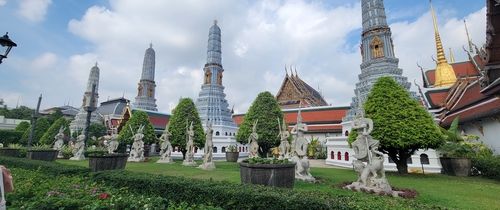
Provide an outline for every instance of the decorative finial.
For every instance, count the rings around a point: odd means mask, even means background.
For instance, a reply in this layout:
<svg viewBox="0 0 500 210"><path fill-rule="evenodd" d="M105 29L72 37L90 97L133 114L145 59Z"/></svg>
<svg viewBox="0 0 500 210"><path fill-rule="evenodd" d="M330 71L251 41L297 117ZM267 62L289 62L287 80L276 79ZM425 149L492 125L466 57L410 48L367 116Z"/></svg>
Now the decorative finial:
<svg viewBox="0 0 500 210"><path fill-rule="evenodd" d="M288 73L287 68L285 63L285 71L287 77L288 75Z"/></svg>
<svg viewBox="0 0 500 210"><path fill-rule="evenodd" d="M214 25L217 25L218 22L216 18L214 21Z"/></svg>
<svg viewBox="0 0 500 210"><path fill-rule="evenodd" d="M96 68L98 66L98 62L96 60L95 65Z"/></svg>
<svg viewBox="0 0 500 210"><path fill-rule="evenodd" d="M450 63L455 63L455 60L454 55L452 49L453 48L449 48L450 56Z"/></svg>
<svg viewBox="0 0 500 210"><path fill-rule="evenodd" d="M152 46L152 42L150 42L149 47L150 48L152 48L153 44Z"/></svg>
<svg viewBox="0 0 500 210"><path fill-rule="evenodd" d="M298 75L296 67L296 65L294 71L295 69L295 76L299 77L298 76Z"/></svg>
<svg viewBox="0 0 500 210"><path fill-rule="evenodd" d="M469 49L470 52L473 52L474 51L473 46L472 40L471 40L468 29L467 24L465 19L464 18L464 23L467 37L468 41Z"/></svg>

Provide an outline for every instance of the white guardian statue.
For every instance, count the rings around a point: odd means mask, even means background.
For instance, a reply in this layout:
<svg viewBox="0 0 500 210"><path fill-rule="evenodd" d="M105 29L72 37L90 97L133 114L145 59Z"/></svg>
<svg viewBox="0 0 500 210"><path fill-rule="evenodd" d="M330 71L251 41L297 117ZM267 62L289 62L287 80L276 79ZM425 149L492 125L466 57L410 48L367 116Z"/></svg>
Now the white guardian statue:
<svg viewBox="0 0 500 210"><path fill-rule="evenodd" d="M304 136L304 134L308 129L306 124L302 122L301 110L299 104L299 108L296 125L293 127L291 132L294 136L294 140L292 144L292 161L296 162L296 169L295 178L303 181L314 182L315 178L311 175L310 170L310 166L309 161L307 157L308 143Z"/></svg>
<svg viewBox="0 0 500 210"><path fill-rule="evenodd" d="M212 124L208 122L207 121L206 139L204 147L204 157L203 164L198 167L204 170L211 170L215 169L215 165L213 161L212 162L213 156L213 142L212 138L213 134Z"/></svg>
<svg viewBox="0 0 500 210"><path fill-rule="evenodd" d="M73 153L73 157L70 158L70 160L85 160L84 149L85 151L85 135L81 134L76 138L76 142L74 144L72 152Z"/></svg>
<svg viewBox="0 0 500 210"><path fill-rule="evenodd" d="M143 130L145 126L141 125L133 136L132 139L133 139L133 143L130 152L129 157L127 161L130 162L142 162L145 160L144 153L144 143L142 139L144 138ZM128 127L130 128L132 133L133 133L132 127Z"/></svg>
<svg viewBox="0 0 500 210"><path fill-rule="evenodd" d="M195 166L197 165L195 161L194 160L194 137L194 133L193 122L191 122L190 126L186 130L187 137L186 150L186 156L184 161L183 161L182 165L187 166Z"/></svg>
<svg viewBox="0 0 500 210"><path fill-rule="evenodd" d="M61 126L58 133L56 134L54 138L55 140L53 145L53 149L59 151L57 157L58 158L63 158L62 148L64 144L64 126Z"/></svg>
<svg viewBox="0 0 500 210"><path fill-rule="evenodd" d="M160 154L160 159L156 162L159 163L173 163L171 156L172 148L172 146L169 140L169 138L171 135L171 134L168 130L168 124L167 126L160 138L160 145L161 149Z"/></svg>

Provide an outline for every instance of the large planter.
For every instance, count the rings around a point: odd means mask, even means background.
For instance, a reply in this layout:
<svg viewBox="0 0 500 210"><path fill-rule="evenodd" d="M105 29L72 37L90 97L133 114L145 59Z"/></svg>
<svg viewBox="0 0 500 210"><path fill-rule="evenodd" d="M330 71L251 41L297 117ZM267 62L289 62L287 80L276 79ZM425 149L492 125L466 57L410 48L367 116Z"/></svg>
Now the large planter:
<svg viewBox="0 0 500 210"><path fill-rule="evenodd" d="M19 157L20 155L20 149L14 148L1 148L0 151L0 156Z"/></svg>
<svg viewBox="0 0 500 210"><path fill-rule="evenodd" d="M445 174L455 176L469 176L471 171L472 163L471 165L471 160L468 158L451 158L441 157L440 160L442 167L442 172Z"/></svg>
<svg viewBox="0 0 500 210"><path fill-rule="evenodd" d="M106 155L100 155L96 156L94 155L90 155L88 156L89 160L89 167L93 173L94 172L106 170L117 170L124 169L126 165L128 156L127 154L108 154Z"/></svg>
<svg viewBox="0 0 500 210"><path fill-rule="evenodd" d="M56 160L58 154L58 150L54 150L50 149L51 150L33 150L27 151L27 158L30 159L35 160L52 161Z"/></svg>
<svg viewBox="0 0 500 210"><path fill-rule="evenodd" d="M225 153L226 159L226 161L229 162L237 162L237 161L239 157L239 152L227 152Z"/></svg>
<svg viewBox="0 0 500 210"><path fill-rule="evenodd" d="M268 186L280 187L293 188L295 179L295 163L281 164L251 164L243 162L240 162L240 174L241 182L243 183L258 184Z"/></svg>

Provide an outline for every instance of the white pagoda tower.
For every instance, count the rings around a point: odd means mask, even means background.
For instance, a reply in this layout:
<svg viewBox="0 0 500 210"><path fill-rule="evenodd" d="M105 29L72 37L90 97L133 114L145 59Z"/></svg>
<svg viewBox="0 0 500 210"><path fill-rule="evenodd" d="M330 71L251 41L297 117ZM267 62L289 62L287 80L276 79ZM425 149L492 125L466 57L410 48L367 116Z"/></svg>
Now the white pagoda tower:
<svg viewBox="0 0 500 210"><path fill-rule="evenodd" d="M138 84L138 93L135 99L133 106L135 108L152 111L157 111L157 108L155 96L155 88L156 86L154 78L155 74L155 52L150 43L150 47L146 50L144 58L141 78Z"/></svg>

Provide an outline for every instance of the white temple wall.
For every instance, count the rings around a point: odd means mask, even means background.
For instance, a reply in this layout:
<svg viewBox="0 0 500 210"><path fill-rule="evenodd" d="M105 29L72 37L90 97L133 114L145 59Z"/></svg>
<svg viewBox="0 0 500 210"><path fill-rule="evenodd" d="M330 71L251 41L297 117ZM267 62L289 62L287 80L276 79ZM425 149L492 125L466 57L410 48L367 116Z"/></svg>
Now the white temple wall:
<svg viewBox="0 0 500 210"><path fill-rule="evenodd" d="M493 150L495 154L500 154L500 120L492 118L485 118L480 121L476 121L470 122L460 125L460 129L466 134L478 136L480 141L481 141L487 145ZM482 128L482 133L481 131Z"/></svg>

